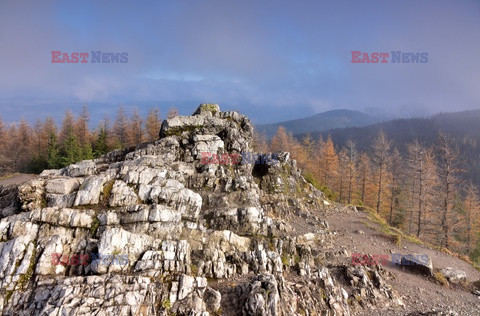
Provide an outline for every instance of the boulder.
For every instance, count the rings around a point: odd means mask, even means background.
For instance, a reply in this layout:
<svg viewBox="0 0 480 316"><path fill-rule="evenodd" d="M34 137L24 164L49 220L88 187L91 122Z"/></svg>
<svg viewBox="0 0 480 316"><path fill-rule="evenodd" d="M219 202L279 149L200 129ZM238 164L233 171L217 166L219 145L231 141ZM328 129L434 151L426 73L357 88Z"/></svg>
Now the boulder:
<svg viewBox="0 0 480 316"><path fill-rule="evenodd" d="M96 165L94 161L90 160L86 160L70 165L64 169L64 175L71 177L83 177L87 176L94 175L96 171Z"/></svg>
<svg viewBox="0 0 480 316"><path fill-rule="evenodd" d="M71 193L79 188L80 184L80 183L79 179L71 178L55 178L57 179L53 179L46 182L46 192L51 194L66 195Z"/></svg>
<svg viewBox="0 0 480 316"><path fill-rule="evenodd" d="M457 284L464 282L466 282L467 278L465 271L451 267L446 267L448 268L442 269L439 271L445 276L448 281L452 283Z"/></svg>
<svg viewBox="0 0 480 316"><path fill-rule="evenodd" d="M431 259L428 255L424 254L410 254L392 253L392 264L399 265L403 267L408 270L418 272L422 274L429 275L429 276L433 275L433 265Z"/></svg>

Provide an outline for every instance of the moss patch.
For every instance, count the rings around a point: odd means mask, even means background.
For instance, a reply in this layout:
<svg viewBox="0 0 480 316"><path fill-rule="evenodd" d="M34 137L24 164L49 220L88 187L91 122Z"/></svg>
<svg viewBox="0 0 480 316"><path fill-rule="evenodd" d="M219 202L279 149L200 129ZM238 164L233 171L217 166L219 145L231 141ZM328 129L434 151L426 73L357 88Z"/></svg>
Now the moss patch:
<svg viewBox="0 0 480 316"><path fill-rule="evenodd" d="M95 217L92 222L92 224L90 228L90 233L91 231L92 236L96 236L95 235L100 225L100 222L97 217Z"/></svg>
<svg viewBox="0 0 480 316"><path fill-rule="evenodd" d="M215 104L209 103L207 104L203 104L200 106L200 110L203 111L208 111L213 113L217 113L218 111L218 106Z"/></svg>
<svg viewBox="0 0 480 316"><path fill-rule="evenodd" d="M198 267L196 265L192 264L191 264L190 268L192 276L197 277L198 275Z"/></svg>
<svg viewBox="0 0 480 316"><path fill-rule="evenodd" d="M8 290L7 292L6 290L5 299L5 305L8 305L8 301L10 300L12 295L13 295L14 291L12 290Z"/></svg>
<svg viewBox="0 0 480 316"><path fill-rule="evenodd" d="M17 287L18 287L22 290L24 289L26 285L33 275L35 266L36 250L36 245L37 247L36 241L32 241L33 247L33 251L30 260L29 266L26 273L21 275L20 275L19 279L17 283Z"/></svg>
<svg viewBox="0 0 480 316"><path fill-rule="evenodd" d="M163 301L162 304L162 308L166 309L168 311L172 306L171 301L168 299L167 299Z"/></svg>
<svg viewBox="0 0 480 316"><path fill-rule="evenodd" d="M100 204L104 206L108 206L108 202L115 180L111 180L104 184L101 198L101 202Z"/></svg>

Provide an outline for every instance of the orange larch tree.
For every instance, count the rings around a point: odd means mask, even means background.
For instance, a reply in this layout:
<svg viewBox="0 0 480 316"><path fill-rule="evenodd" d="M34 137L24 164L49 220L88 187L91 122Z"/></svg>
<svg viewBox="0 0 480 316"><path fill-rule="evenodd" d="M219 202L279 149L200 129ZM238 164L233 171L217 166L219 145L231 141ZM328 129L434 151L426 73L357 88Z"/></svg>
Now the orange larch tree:
<svg viewBox="0 0 480 316"><path fill-rule="evenodd" d="M480 217L480 204L478 192L478 188L474 185L470 183L467 188L466 193L464 205L465 205L466 229L466 253L469 254L474 247L474 246L478 241L478 236L480 229L479 223Z"/></svg>
<svg viewBox="0 0 480 316"><path fill-rule="evenodd" d="M143 120L139 113L137 108L134 108L134 109L131 116L130 117L128 125L128 132L129 146L134 146L143 142L144 140Z"/></svg>
<svg viewBox="0 0 480 316"><path fill-rule="evenodd" d="M460 180L459 176L463 171L460 167L460 158L458 148L451 137L442 132L439 134L437 146L439 161L439 200L441 201L440 214L440 225L442 232L442 236L440 245L448 249L450 246L450 237L452 225L452 211L454 207L455 200L458 195Z"/></svg>
<svg viewBox="0 0 480 316"><path fill-rule="evenodd" d="M279 126L276 133L273 137L271 141L270 147L273 152L286 151L291 151L292 147L291 140L286 130L283 126Z"/></svg>
<svg viewBox="0 0 480 316"><path fill-rule="evenodd" d="M371 177L371 162L369 157L366 153L362 153L359 157L358 162L357 180L358 186L358 190L357 194L358 198L362 205L367 205L371 207L373 206L371 204L367 203L368 199L367 197L372 196L371 191L372 178Z"/></svg>
<svg viewBox="0 0 480 316"><path fill-rule="evenodd" d="M357 167L358 156L358 152L356 148L356 144L352 140L348 140L346 144L347 156L346 169L347 167L347 203L350 204L353 202L354 195L356 183L355 181L356 177Z"/></svg>
<svg viewBox="0 0 480 316"><path fill-rule="evenodd" d="M112 132L112 136L114 137L116 145L114 146L117 148L122 148L128 146L130 143L129 138L128 127L128 120L125 109L122 105L117 112L115 120L113 125Z"/></svg>
<svg viewBox="0 0 480 316"><path fill-rule="evenodd" d="M148 113L145 123L146 132L146 136L148 141L153 141L158 139L161 126L160 112L159 112L158 108L151 108Z"/></svg>
<svg viewBox="0 0 480 316"><path fill-rule="evenodd" d="M320 156L319 154L320 165L319 167L322 178L320 179L322 184L333 189L336 181L339 163L338 156L335 149L334 144L330 136L329 136L327 140L324 145L320 149Z"/></svg>
<svg viewBox="0 0 480 316"><path fill-rule="evenodd" d="M373 159L372 159L375 171L377 190L376 199L377 197L376 209L377 213L380 213L382 203L382 199L385 192L386 182L386 176L387 170L389 163L390 154L391 142L387 137L383 131L380 131L375 140L373 146Z"/></svg>

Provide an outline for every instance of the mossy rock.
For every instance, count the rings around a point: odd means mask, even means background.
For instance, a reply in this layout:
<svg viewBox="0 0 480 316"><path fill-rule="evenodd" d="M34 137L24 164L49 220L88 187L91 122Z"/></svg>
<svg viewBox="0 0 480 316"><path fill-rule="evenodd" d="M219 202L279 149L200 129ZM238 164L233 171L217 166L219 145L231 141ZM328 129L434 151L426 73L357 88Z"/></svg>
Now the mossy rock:
<svg viewBox="0 0 480 316"><path fill-rule="evenodd" d="M190 125L188 126L176 127L168 129L168 130L164 132L164 136L166 137L173 136L179 136L183 134L184 132L188 132L189 133L197 129L199 129L203 127L204 126L199 125L199 126Z"/></svg>
<svg viewBox="0 0 480 316"><path fill-rule="evenodd" d="M201 114L199 115L210 113L214 114L220 112L220 108L218 104L208 103L204 104L201 104L197 109L194 114L194 115Z"/></svg>

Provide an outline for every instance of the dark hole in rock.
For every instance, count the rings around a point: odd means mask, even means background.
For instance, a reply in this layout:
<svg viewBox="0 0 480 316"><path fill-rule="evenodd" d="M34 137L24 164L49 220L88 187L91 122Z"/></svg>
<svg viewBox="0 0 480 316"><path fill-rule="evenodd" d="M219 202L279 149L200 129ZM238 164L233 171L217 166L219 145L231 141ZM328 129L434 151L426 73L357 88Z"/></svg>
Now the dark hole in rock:
<svg viewBox="0 0 480 316"><path fill-rule="evenodd" d="M254 166L252 171L252 175L257 178L261 178L267 174L268 172L268 165L266 164L260 164L258 160L257 160Z"/></svg>

